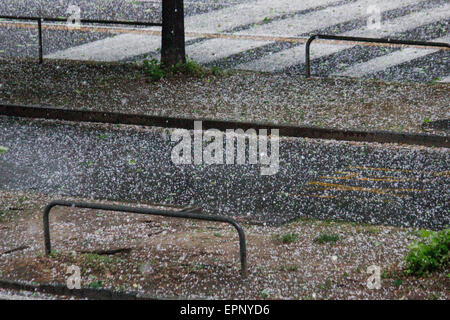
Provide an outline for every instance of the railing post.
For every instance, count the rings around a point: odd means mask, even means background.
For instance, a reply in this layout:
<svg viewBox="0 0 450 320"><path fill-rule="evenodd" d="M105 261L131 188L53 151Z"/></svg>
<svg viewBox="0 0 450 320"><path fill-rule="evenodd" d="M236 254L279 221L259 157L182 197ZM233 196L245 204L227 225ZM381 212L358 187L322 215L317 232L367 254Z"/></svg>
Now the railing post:
<svg viewBox="0 0 450 320"><path fill-rule="evenodd" d="M50 231L49 218L49 214L54 205L53 202L49 204L48 204L45 209L44 211L43 218L44 238L45 250L45 252L48 256L51 252L51 248Z"/></svg>
<svg viewBox="0 0 450 320"><path fill-rule="evenodd" d="M307 41L305 47L305 58L306 74L306 78L310 78L310 46L313 40L316 39L316 35L312 35Z"/></svg>
<svg viewBox="0 0 450 320"><path fill-rule="evenodd" d="M37 19L38 23L38 32L39 50L39 64L42 64L43 62L43 49L42 32L42 19L40 18Z"/></svg>
<svg viewBox="0 0 450 320"><path fill-rule="evenodd" d="M242 277L246 278L248 274L247 263L247 252L246 245L245 234L243 230L240 226L240 225L233 223L238 232L240 245L240 251L241 269L241 273Z"/></svg>

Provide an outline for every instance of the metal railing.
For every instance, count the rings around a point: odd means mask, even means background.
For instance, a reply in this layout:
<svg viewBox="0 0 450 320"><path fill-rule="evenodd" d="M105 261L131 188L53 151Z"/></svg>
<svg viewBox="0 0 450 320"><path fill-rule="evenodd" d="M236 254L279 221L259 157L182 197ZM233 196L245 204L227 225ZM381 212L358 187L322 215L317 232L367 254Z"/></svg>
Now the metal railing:
<svg viewBox="0 0 450 320"><path fill-rule="evenodd" d="M45 209L43 216L43 222L45 246L45 252L48 256L51 251L49 216L50 212L54 207L59 206L78 208L93 209L97 210L132 213L147 215L155 215L159 216L180 218L228 223L234 226L237 231L239 236L241 268L241 273L243 277L247 277L247 256L245 234L242 228L235 220L228 217L213 215L207 215L199 214L187 211L188 212L176 211L167 211L145 208L133 207L114 205L109 205L93 203L88 203L74 202L58 200L59 201L52 201Z"/></svg>
<svg viewBox="0 0 450 320"><path fill-rule="evenodd" d="M38 25L38 31L39 53L39 63L42 64L43 62L43 51L42 28L42 22L66 22L69 20L62 18L40 17L18 16L0 15L0 19L17 20L36 21ZM82 23L92 24L113 25L121 25L144 26L148 27L153 26L158 26L162 27L162 23L144 22L135 21L119 20L109 20L87 19L80 19L79 22Z"/></svg>
<svg viewBox="0 0 450 320"><path fill-rule="evenodd" d="M428 47L433 47L450 48L450 43L430 42L424 41L402 40L397 39L377 38L356 37L331 35L315 34L317 35L313 35L307 40L305 48L306 52L305 56L306 72L306 78L309 78L311 76L310 69L310 46L312 42L316 39L334 40L345 41L357 42L378 43L405 45L423 46Z"/></svg>

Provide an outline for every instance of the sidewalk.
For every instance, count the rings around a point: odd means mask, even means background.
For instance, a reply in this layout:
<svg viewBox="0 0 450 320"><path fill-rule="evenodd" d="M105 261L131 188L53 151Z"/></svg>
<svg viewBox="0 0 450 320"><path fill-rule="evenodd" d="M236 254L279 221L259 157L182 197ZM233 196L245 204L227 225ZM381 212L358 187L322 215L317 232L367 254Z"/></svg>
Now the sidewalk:
<svg viewBox="0 0 450 320"><path fill-rule="evenodd" d="M441 83L391 83L376 81L336 78L308 79L269 74L237 71L228 72L224 75L195 78L180 77L153 82L147 79L142 69L132 64L82 64L74 62L47 62L41 67L33 61L0 61L0 101L7 103L19 103L87 110L97 110L168 116L205 118L240 121L255 121L360 130L385 130L399 132L422 133L426 132L448 136L448 130L423 129L422 124L437 120L448 119L450 115L448 107L450 103L449 84Z"/></svg>

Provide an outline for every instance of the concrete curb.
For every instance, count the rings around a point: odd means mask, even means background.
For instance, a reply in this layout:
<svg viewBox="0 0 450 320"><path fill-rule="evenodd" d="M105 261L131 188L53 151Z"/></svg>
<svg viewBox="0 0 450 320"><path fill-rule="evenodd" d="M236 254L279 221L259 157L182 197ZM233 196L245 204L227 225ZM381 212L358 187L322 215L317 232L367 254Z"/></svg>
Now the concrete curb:
<svg viewBox="0 0 450 320"><path fill-rule="evenodd" d="M278 129L280 136L351 141L407 144L450 148L449 138L445 136L423 134L401 133L386 131L372 131L346 130L327 128L310 127L257 122L241 122L203 119L167 117L149 115L94 111L73 110L58 108L35 106L4 104L0 102L0 115L13 117L32 118L73 121L78 122L90 122L148 126L168 128L176 128L194 130L194 121L202 121L202 127L204 130L213 129L224 131L228 129L241 129L246 130L252 128L256 130L261 129Z"/></svg>
<svg viewBox="0 0 450 320"><path fill-rule="evenodd" d="M8 290L37 292L61 296L66 296L96 300L162 300L157 298L140 294L136 292L119 292L107 289L98 289L88 288L74 289L72 290L61 284L53 284L49 283L41 284L36 284L24 281L19 281L0 279L0 288Z"/></svg>

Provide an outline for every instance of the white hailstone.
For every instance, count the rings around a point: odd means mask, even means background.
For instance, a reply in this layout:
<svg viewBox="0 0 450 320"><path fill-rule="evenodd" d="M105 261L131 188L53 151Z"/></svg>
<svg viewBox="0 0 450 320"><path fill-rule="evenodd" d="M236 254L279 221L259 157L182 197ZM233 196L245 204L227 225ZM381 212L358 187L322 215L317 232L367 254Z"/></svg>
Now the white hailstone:
<svg viewBox="0 0 450 320"><path fill-rule="evenodd" d="M332 261L335 261L333 262L337 261L338 257L335 255L334 255L331 257Z"/></svg>
<svg viewBox="0 0 450 320"><path fill-rule="evenodd" d="M141 273L144 274L149 275L153 273L154 271L153 267L148 263L146 263L142 265L140 269Z"/></svg>

